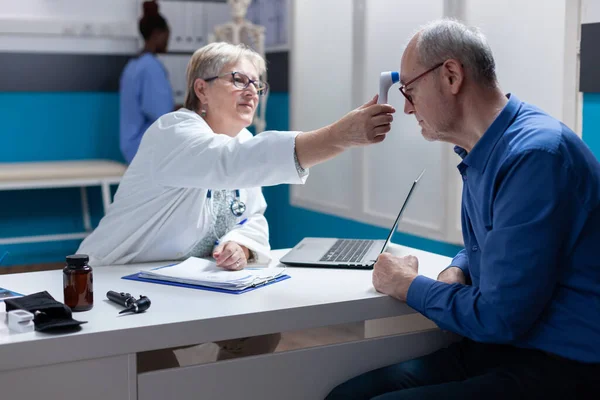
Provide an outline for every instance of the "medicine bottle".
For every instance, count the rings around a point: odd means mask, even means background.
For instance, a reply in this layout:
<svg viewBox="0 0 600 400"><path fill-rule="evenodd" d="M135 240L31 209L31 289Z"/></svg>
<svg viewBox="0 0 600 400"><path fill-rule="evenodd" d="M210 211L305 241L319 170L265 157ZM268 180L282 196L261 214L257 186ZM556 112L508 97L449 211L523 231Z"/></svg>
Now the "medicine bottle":
<svg viewBox="0 0 600 400"><path fill-rule="evenodd" d="M85 311L90 310L93 306L93 273L92 268L88 265L89 257L84 254L74 254L66 257L66 265L63 270L63 279L64 303L74 311Z"/></svg>

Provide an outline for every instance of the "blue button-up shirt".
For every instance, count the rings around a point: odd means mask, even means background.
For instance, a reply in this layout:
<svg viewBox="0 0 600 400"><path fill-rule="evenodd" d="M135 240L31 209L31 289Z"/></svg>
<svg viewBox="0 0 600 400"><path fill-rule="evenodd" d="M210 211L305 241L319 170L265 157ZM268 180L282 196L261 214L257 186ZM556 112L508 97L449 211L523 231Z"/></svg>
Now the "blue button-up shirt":
<svg viewBox="0 0 600 400"><path fill-rule="evenodd" d="M469 154L458 147L457 152L463 159L458 168L463 178L462 211L462 228L465 247L450 263L462 269L472 285L449 284L418 276L409 287L407 304L435 322L441 327L480 342L508 343L518 347L537 349L582 362L600 363L600 165L586 145L567 127L534 106L522 102L512 95L505 107Z"/></svg>
<svg viewBox="0 0 600 400"><path fill-rule="evenodd" d="M172 91L166 70L158 59L152 53L147 53L129 61L122 74L120 81L120 149L126 161L130 163L134 157L144 134L148 127L162 115L173 111L174 103Z"/></svg>

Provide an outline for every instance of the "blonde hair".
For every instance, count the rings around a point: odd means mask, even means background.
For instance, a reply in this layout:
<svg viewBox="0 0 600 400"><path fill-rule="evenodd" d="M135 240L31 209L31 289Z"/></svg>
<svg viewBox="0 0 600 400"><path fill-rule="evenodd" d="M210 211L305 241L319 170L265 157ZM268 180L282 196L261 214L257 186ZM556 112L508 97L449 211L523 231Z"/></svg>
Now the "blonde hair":
<svg viewBox="0 0 600 400"><path fill-rule="evenodd" d="M252 49L244 44L235 45L224 42L216 42L207 45L195 51L188 64L186 73L187 83L184 107L190 110L197 111L200 105L199 100L194 90L194 82L198 79L206 79L215 76L220 75L225 66L237 63L242 59L247 59L257 68L260 77L266 72L266 63L262 56Z"/></svg>

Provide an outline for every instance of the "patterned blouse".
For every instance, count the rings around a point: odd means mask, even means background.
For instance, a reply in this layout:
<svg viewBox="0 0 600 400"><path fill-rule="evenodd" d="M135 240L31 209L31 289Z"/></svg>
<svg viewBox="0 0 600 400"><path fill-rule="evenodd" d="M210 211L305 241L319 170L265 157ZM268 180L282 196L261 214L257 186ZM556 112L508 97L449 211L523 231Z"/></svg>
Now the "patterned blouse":
<svg viewBox="0 0 600 400"><path fill-rule="evenodd" d="M209 230L206 236L199 240L189 253L185 255L182 259L186 259L190 257L211 257L216 241L232 229L237 224L237 217L231 212L231 205L235 198L235 191L227 190L212 191L211 197L209 200L209 209L214 218L213 229ZM300 177L304 177L308 174L307 170L301 167L294 148L294 158L296 169ZM251 256L249 262L257 257L249 248Z"/></svg>

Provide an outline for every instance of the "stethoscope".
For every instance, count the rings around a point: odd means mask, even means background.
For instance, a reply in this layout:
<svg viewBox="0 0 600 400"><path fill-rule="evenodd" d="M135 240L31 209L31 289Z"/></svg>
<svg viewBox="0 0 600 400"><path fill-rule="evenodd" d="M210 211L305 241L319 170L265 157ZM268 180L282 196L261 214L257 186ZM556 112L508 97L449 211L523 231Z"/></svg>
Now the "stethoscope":
<svg viewBox="0 0 600 400"><path fill-rule="evenodd" d="M235 217L241 217L244 213L246 211L246 207L245 203L241 201L240 196L240 191L236 189L235 192L235 196L230 205L230 209L232 213ZM212 203L212 190L208 190L207 193L207 199L211 200Z"/></svg>

